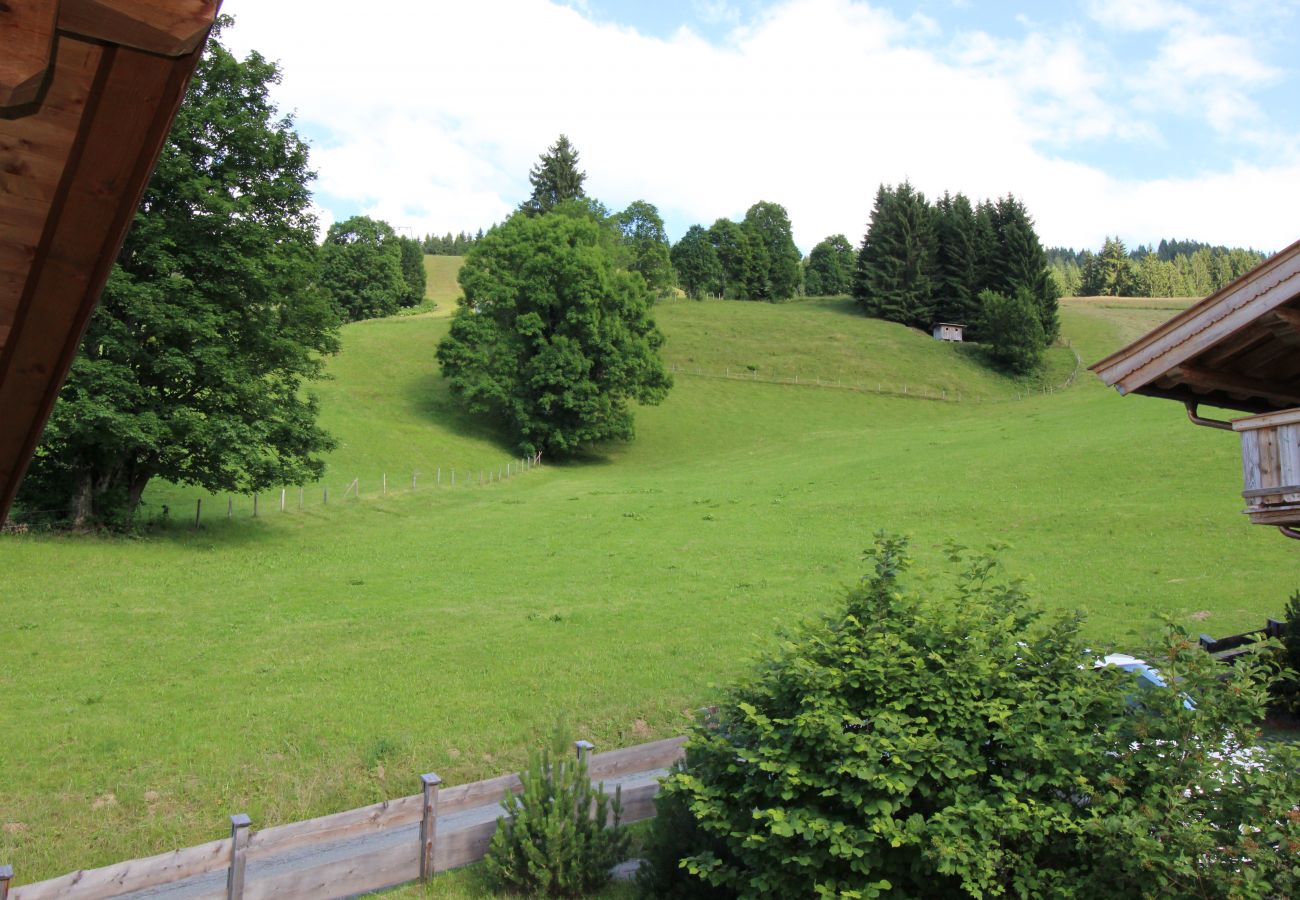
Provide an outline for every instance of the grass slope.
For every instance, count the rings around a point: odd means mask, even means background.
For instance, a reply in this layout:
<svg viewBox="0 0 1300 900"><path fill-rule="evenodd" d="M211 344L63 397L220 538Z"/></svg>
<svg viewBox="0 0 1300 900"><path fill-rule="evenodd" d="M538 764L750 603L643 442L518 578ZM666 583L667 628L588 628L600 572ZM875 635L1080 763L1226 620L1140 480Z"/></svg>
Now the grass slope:
<svg viewBox="0 0 1300 900"><path fill-rule="evenodd" d="M457 277L464 260L461 256L426 255L424 257L424 266L426 274L426 299L435 304L438 312L449 315L461 293Z"/></svg>
<svg viewBox="0 0 1300 900"><path fill-rule="evenodd" d="M0 855L25 881L221 836L225 813L247 810L260 827L414 792L418 773L435 769L450 784L511 770L560 715L604 748L680 732L685 712L715 697L711 684L735 676L781 626L824 608L861 572L860 553L879 527L912 533L921 564L936 564L949 537L973 546L1008 540L1007 560L1049 607L1088 609L1090 631L1102 644L1134 649L1157 610L1212 633L1239 630L1278 610L1293 586L1297 548L1240 516L1238 452L1231 435L1190 426L1172 403L1118 396L1085 374L1069 391L1016 402L1014 386L970 367L961 350L850 316L830 302L780 306L724 302L660 306L670 359L713 367L772 364L878 372L917 384L958 385L989 402L937 403L832 389L681 376L667 403L638 413L638 440L583 463L546 467L492 487L424 489L171 531L149 540L33 536L0 539L7 649L0 659L0 721L8 722L0 812ZM432 350L446 320L423 316L350 325L324 396L327 420L342 441L329 466L337 479L444 458L483 468L512 454L491 432L455 413L433 371ZM1091 362L1170 312L1084 302L1065 305L1064 331Z"/></svg>

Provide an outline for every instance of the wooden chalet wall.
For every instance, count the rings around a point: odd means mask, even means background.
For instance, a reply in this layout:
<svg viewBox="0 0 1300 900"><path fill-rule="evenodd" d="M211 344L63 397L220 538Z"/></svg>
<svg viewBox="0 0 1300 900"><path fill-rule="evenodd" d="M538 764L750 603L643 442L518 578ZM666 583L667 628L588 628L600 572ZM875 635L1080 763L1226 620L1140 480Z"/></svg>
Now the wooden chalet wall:
<svg viewBox="0 0 1300 900"><path fill-rule="evenodd" d="M219 0L5 0L0 3L0 524L7 514L160 153L219 6Z"/></svg>

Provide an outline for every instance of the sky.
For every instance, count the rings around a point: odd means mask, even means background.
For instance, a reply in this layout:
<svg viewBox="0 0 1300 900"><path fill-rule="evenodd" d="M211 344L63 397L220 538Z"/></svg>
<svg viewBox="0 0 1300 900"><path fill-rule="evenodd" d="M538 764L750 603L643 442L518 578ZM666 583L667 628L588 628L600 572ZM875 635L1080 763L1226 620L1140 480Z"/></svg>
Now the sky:
<svg viewBox="0 0 1300 900"><path fill-rule="evenodd" d="M1180 237L1275 252L1300 237L1300 0L1076 0L1072 2L945 0L371 0L362 6L348 0L224 0L222 10L236 19L224 42L241 57L254 50L281 64L282 79L272 96L310 145L322 224L360 213L379 217L408 234L477 231L503 219L530 193L528 170L562 132L578 149L588 192L615 211L640 198L658 206L674 242L692 225L737 218L760 199L785 205L803 253L829 234L861 241L878 185L909 181L931 199L949 190L977 199L1014 194L1026 203L1045 245L1097 248L1108 234L1133 245Z"/></svg>

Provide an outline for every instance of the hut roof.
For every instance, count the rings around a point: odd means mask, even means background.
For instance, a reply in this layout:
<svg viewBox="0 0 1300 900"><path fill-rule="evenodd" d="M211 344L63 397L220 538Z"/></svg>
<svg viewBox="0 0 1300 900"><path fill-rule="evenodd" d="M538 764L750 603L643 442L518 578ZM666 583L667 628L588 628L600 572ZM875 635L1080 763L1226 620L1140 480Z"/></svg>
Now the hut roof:
<svg viewBox="0 0 1300 900"><path fill-rule="evenodd" d="M1300 406L1300 242L1297 242L1123 349L1091 366L1092 371L1123 394L1136 393L1257 413Z"/></svg>
<svg viewBox="0 0 1300 900"><path fill-rule="evenodd" d="M160 152L219 7L220 0L29 0L0 4L0 523L7 513Z"/></svg>

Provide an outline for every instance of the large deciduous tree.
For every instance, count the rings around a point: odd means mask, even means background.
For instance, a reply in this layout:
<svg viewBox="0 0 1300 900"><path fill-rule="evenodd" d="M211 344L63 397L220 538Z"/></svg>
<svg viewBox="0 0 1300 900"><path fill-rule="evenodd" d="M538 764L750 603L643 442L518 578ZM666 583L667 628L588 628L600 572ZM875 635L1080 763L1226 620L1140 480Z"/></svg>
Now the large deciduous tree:
<svg viewBox="0 0 1300 900"><path fill-rule="evenodd" d="M566 135L561 134L557 140L539 159L538 164L529 172L529 180L532 186L532 194L521 206L522 210L531 215L540 215L569 200L579 199L586 196L583 185L587 174L578 169L579 154Z"/></svg>
<svg viewBox="0 0 1300 900"><path fill-rule="evenodd" d="M459 276L464 295L448 334L438 346L437 358L454 391L472 411L500 415L524 452L542 451L556 455L572 454L611 439L629 439L634 435L631 403L658 404L672 385L658 353L664 339L650 316L650 298L643 279L617 268L602 225L582 208L560 207L557 214L534 217L519 213L488 233L469 254Z"/></svg>
<svg viewBox="0 0 1300 900"><path fill-rule="evenodd" d="M853 249L845 235L839 234L827 238L817 244L811 252L804 276L806 293L810 296L833 296L847 294L851 288L855 257Z"/></svg>
<svg viewBox="0 0 1300 900"><path fill-rule="evenodd" d="M352 321L391 315L404 305L414 305L413 290L404 274L402 242L388 223L365 216L355 216L330 226L320 251L322 283L331 296L341 318Z"/></svg>
<svg viewBox="0 0 1300 900"><path fill-rule="evenodd" d="M424 254L421 242L413 238L400 237L401 267L404 281L407 289L403 301L402 306L415 306L424 301L427 287L427 273L424 266Z"/></svg>
<svg viewBox="0 0 1300 900"><path fill-rule="evenodd" d="M681 287L693 299L700 299L707 295L721 295L723 291L723 270L716 251L710 239L710 232L699 225L693 225L671 250L671 259Z"/></svg>
<svg viewBox="0 0 1300 900"><path fill-rule="evenodd" d="M663 220L654 204L638 199L615 216L614 220L621 233L621 242L628 256L627 268L642 275L651 291L658 293L668 290L673 284L673 267L670 256L670 249Z"/></svg>
<svg viewBox="0 0 1300 900"><path fill-rule="evenodd" d="M37 451L20 502L28 510L58 510L77 527L132 517L146 486L154 476L211 490L249 491L317 478L324 467L319 455L333 444L317 423L317 405L303 384L321 374L321 355L337 349L337 321L327 297L317 287L316 223L310 211L308 154L289 117L280 117L267 92L280 79L277 66L254 53L240 62L218 40L230 20L223 17L208 44L104 292Z"/></svg>
<svg viewBox="0 0 1300 900"><path fill-rule="evenodd" d="M765 267L763 283L768 295L752 299L788 299L795 296L800 286L800 267L801 255L792 238L792 228L786 209L779 204L765 201L760 201L749 208L742 224L762 250Z"/></svg>

